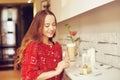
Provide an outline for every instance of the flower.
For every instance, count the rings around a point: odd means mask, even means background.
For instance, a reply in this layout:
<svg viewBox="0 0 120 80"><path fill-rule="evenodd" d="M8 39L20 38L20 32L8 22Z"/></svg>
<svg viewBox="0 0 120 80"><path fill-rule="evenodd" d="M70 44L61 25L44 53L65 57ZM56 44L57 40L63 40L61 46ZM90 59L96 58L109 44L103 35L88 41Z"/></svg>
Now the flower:
<svg viewBox="0 0 120 80"><path fill-rule="evenodd" d="M70 28L72 27L68 24L66 24L64 25L68 28L69 36L67 36L71 41L73 43L79 41L80 41L80 37L75 38L75 36L77 33L77 31L72 31Z"/></svg>
<svg viewBox="0 0 120 80"><path fill-rule="evenodd" d="M77 33L77 31L72 31L71 30L70 35L75 36Z"/></svg>

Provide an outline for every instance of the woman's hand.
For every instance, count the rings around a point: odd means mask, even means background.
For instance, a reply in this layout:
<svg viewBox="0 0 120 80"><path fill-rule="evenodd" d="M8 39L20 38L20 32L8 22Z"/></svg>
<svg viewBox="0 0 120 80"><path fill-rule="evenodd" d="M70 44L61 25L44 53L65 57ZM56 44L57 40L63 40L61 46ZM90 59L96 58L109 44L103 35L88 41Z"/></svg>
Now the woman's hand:
<svg viewBox="0 0 120 80"><path fill-rule="evenodd" d="M65 68L69 67L69 61L65 60L61 60L63 61L59 62L56 68L57 73L60 74Z"/></svg>

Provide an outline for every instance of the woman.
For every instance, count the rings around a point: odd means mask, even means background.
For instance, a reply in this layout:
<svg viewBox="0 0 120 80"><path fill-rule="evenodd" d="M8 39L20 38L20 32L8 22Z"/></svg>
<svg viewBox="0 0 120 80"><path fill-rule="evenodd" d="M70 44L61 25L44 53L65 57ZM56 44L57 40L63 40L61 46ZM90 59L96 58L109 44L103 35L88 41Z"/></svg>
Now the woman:
<svg viewBox="0 0 120 80"><path fill-rule="evenodd" d="M55 35L56 31L56 28L57 24L55 15L49 10L47 8L46 10L40 11L37 13L32 22L28 31L24 37L22 41L22 43L19 49L18 50L19 58L17 62L17 63L21 63L21 74L22 80L62 80L62 76L63 70L69 66L69 61L68 56L64 56L66 57L63 59L62 58L62 49L61 45L57 42L54 42L53 39Z"/></svg>

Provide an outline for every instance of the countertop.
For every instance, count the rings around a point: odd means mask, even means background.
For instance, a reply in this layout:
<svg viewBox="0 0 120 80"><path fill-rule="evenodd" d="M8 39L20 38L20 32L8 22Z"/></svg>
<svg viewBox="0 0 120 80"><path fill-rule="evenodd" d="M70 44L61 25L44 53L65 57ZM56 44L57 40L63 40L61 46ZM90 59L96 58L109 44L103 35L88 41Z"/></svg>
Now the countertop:
<svg viewBox="0 0 120 80"><path fill-rule="evenodd" d="M96 63L95 69L91 71L93 72L92 73L84 75L80 75L81 62L81 58L79 57L77 57L76 61L72 62L70 62L70 67L65 70L65 72L70 79L73 80L120 80L120 69L115 68L112 66L103 64L101 67L101 63L97 62Z"/></svg>

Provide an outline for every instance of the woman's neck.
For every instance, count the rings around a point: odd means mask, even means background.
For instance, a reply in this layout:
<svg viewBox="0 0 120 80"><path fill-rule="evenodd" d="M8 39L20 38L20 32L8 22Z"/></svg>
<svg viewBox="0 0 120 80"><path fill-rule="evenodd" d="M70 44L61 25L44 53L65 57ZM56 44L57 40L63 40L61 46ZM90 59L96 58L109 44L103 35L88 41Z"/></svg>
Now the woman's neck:
<svg viewBox="0 0 120 80"><path fill-rule="evenodd" d="M53 45L53 44L50 40L49 42L49 38L43 38L42 42L48 45Z"/></svg>

